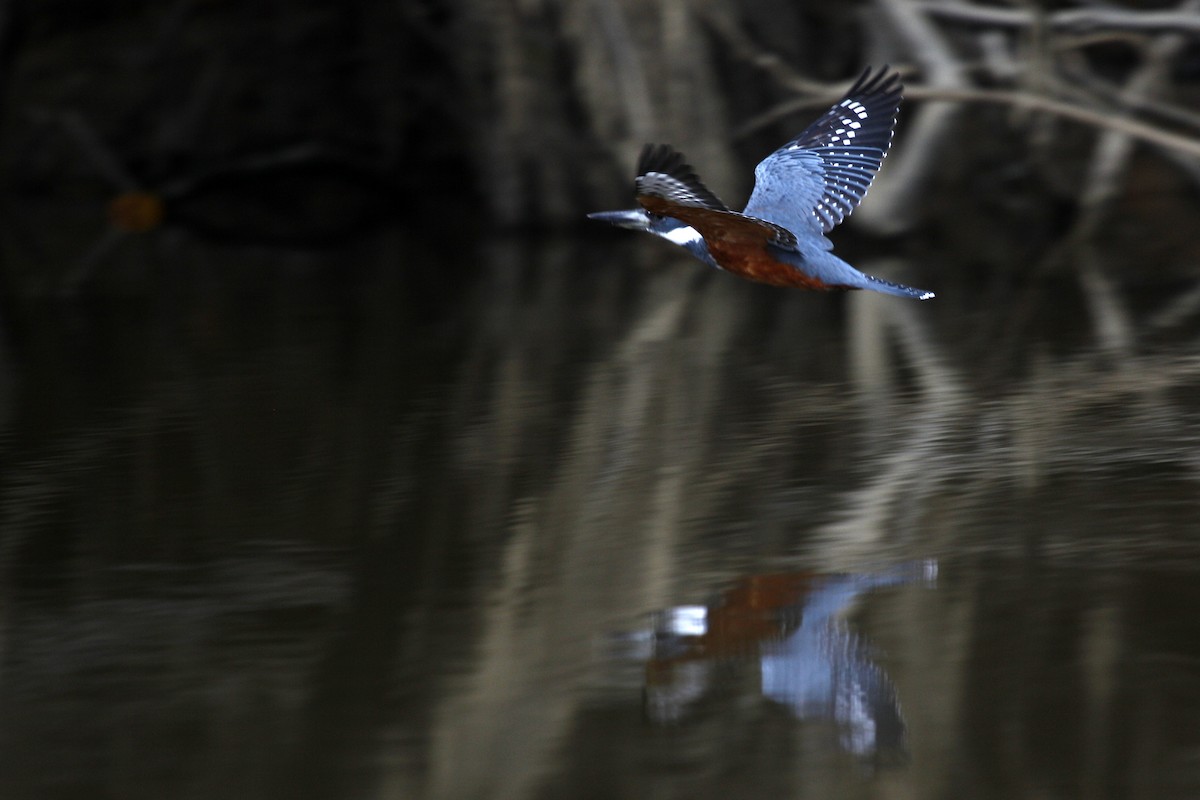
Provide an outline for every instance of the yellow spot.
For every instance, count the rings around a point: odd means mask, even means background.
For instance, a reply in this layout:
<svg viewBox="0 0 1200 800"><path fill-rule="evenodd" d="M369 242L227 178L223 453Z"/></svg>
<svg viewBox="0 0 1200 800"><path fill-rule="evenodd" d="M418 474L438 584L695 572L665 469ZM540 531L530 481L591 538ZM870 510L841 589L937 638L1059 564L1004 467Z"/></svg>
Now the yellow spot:
<svg viewBox="0 0 1200 800"><path fill-rule="evenodd" d="M148 192L136 191L129 191L116 196L108 205L108 217L111 224L119 230L134 233L140 233L152 230L161 224L165 211L162 199L157 195Z"/></svg>

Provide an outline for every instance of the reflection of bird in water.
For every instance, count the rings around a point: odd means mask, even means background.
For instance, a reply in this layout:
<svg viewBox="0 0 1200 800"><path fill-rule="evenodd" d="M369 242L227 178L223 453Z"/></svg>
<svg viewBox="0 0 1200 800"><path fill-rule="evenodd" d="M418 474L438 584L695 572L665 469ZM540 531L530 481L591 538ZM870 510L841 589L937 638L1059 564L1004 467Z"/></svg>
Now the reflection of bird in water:
<svg viewBox="0 0 1200 800"><path fill-rule="evenodd" d="M763 696L789 706L797 718L824 718L836 721L843 750L859 755L902 750L905 728L891 681L881 668L871 660L868 646L839 619L839 615L864 591L916 579L933 577L931 565L921 564L922 573L910 567L888 572L828 576L805 596L803 605L789 610L800 614L799 624L781 641L765 644L760 661Z"/></svg>
<svg viewBox="0 0 1200 800"><path fill-rule="evenodd" d="M934 297L933 293L885 281L860 272L831 253L832 244L824 235L845 219L862 200L889 149L902 91L897 74L884 67L874 74L868 68L838 103L790 142L764 159L755 169L756 186L743 213L732 211L703 185L681 154L667 145L647 145L641 155L635 184L639 209L589 214L591 218L655 234L683 247L706 264L770 285L820 290L866 289L925 300Z"/></svg>
<svg viewBox="0 0 1200 800"><path fill-rule="evenodd" d="M711 606L681 606L656 614L646 654L646 713L656 722L678 722L712 687L714 666L719 662L748 657L758 658L763 696L787 706L798 719L829 719L836 724L842 749L863 756L903 752L904 725L892 684L882 669L871 660L868 646L842 623L840 616L859 595L883 587L918 581L931 582L936 578L936 562L912 562L877 572L831 575L800 573L757 575L742 579Z"/></svg>

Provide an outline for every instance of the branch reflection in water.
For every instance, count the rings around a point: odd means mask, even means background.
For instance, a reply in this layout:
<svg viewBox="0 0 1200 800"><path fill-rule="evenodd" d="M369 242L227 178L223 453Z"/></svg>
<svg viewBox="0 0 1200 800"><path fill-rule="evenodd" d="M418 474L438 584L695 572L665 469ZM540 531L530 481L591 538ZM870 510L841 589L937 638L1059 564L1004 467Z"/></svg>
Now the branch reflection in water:
<svg viewBox="0 0 1200 800"><path fill-rule="evenodd" d="M526 261L514 252L484 294L495 301L487 316L519 307L521 316L494 321L471 362L504 364L499 384L469 389L483 410L461 455L478 475L503 475L516 511L491 571L478 656L437 715L434 796L454 797L488 786L498 797L527 797L536 786L575 787L587 759L563 756L594 745L602 729L631 735L621 724L589 723L594 669L587 633L628 628L627 620L760 567L805 564L834 573L931 554L956 588L923 601L906 594L880 636L915 729L911 782L927 789L956 785L965 760L981 779L1080 785L1109 779L1068 759L1049 759L1028 777L1004 754L1034 747L1013 718L1034 717L1058 747L1084 752L1096 770L1121 742L1109 676L1096 683L1122 633L1102 623L1129 598L1101 589L1134 562L1175 569L1174 552L1200 553L1186 521L1196 516L1196 407L1184 399L1200 379L1200 363L1181 346L1136 352L1115 367L1104 344L1105 313L1091 289L1047 284L1000 303L951 286L949 301L917 308L862 294L826 299L757 292L713 272L693 280L693 265L628 249L601 263L544 263L551 283L525 280ZM719 795L700 779L705 764L779 766L761 743L763 713L740 709L734 717L686 716L669 764L686 771L692 796ZM1034 669L1059 701L996 703L988 688L999 682L1017 691ZM835 770L821 771L819 749L807 753L806 785L845 789ZM863 268L890 279L911 280L908 264L863 261ZM1078 670L1044 672L1063 645L1078 650ZM599 783L612 789L635 756L612 744L615 775ZM1041 603L1063 608L1072 623L1043 630ZM1023 641L1033 648L1020 661L994 657ZM1085 713L1111 720L1094 736L1082 724ZM549 345L550 330L580 338ZM505 514L502 504L481 513L480 522ZM563 307L573 309L573 323L560 328ZM1045 584L1044 570L1086 570L1057 575ZM617 267L642 258L642 270ZM1039 589L1026 595L1020 575ZM1013 736L1002 749L987 742Z"/></svg>
<svg viewBox="0 0 1200 800"><path fill-rule="evenodd" d="M1116 283L1033 277L1018 293L940 281L938 302L917 306L859 294L820 296L755 287L638 245L489 241L467 275L401 233L346 257L206 249L181 237L160 285L138 300L101 298L46 314L5 313L12 376L3 419L4 666L0 785L5 797L182 796L512 798L583 797L877 796L892 789L913 797L1131 794L1194 797L1200 592L1196 293L1145 287L1135 305ZM640 660L611 660L612 633L728 586L725 598L671 619L694 629ZM745 660L687 660L690 646L717 647L712 621L733 615L746 586L769 590L771 613L738 621ZM937 559L938 591L917 582L866 591L889 567ZM921 280L913 262L856 261L890 280ZM829 711L828 696L862 699L858 714ZM862 588L844 623L820 622Z"/></svg>

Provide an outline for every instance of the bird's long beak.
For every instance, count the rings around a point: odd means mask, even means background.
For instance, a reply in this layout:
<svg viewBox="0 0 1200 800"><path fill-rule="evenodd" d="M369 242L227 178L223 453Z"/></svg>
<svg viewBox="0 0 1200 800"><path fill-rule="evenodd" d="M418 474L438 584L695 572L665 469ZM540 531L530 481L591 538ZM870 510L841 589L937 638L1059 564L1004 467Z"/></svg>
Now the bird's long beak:
<svg viewBox="0 0 1200 800"><path fill-rule="evenodd" d="M598 212L587 214L588 218L604 222L624 228L643 229L646 224L646 218L644 212L638 209Z"/></svg>

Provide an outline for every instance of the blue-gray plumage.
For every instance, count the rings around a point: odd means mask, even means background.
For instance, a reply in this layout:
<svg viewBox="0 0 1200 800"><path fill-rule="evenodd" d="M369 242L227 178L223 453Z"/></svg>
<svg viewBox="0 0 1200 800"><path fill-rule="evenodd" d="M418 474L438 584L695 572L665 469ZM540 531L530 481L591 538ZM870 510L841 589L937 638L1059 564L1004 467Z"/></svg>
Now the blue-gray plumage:
<svg viewBox="0 0 1200 800"><path fill-rule="evenodd" d="M832 243L824 235L845 219L862 200L890 147L902 90L897 74L884 67L874 74L867 68L842 99L794 139L764 159L755 169L755 188L743 212L732 211L702 183L680 153L667 145L647 145L640 157L635 187L640 208L623 211L593 213L589 217L620 226L650 232L681 246L707 264L768 284L822 290L866 289L925 300L934 293L885 281L858 271L832 253Z"/></svg>

